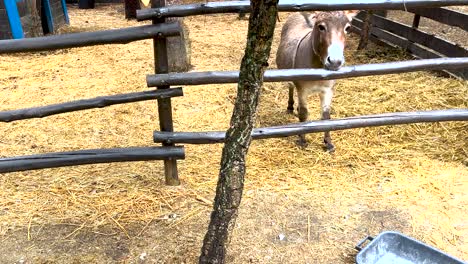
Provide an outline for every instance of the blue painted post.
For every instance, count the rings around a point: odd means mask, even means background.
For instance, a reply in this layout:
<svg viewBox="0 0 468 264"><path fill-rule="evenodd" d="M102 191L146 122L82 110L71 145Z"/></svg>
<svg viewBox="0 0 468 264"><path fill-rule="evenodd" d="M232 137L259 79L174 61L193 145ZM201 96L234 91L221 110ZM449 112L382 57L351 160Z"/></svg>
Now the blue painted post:
<svg viewBox="0 0 468 264"><path fill-rule="evenodd" d="M13 38L15 39L19 39L24 38L24 34L19 14L15 0L4 0L5 7L7 14L9 23Z"/></svg>
<svg viewBox="0 0 468 264"><path fill-rule="evenodd" d="M61 0L62 7L65 18L66 24L70 24L69 19L69 17L67 9L66 2L65 0Z"/></svg>
<svg viewBox="0 0 468 264"><path fill-rule="evenodd" d="M47 24L48 28L47 33L52 33L54 32L53 17L51 9L50 1L48 0L43 0L43 2Z"/></svg>

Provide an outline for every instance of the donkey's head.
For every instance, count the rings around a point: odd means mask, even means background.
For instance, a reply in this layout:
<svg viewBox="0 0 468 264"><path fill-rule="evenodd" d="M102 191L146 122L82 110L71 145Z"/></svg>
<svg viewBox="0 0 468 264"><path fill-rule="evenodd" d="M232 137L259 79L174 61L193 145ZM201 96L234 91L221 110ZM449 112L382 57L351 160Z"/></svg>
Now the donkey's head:
<svg viewBox="0 0 468 264"><path fill-rule="evenodd" d="M359 11L335 11L331 12L318 12L313 15L313 21L311 21L313 29L313 51L319 58L325 68L331 70L337 70L344 65L345 60L344 56L344 52L346 36L350 31L351 27L350 23L352 19L357 13Z"/></svg>

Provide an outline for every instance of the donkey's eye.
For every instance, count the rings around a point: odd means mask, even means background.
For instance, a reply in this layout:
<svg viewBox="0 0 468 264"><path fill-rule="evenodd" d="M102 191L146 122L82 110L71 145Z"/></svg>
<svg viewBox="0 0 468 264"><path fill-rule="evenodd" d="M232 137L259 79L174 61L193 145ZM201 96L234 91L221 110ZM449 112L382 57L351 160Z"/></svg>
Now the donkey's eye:
<svg viewBox="0 0 468 264"><path fill-rule="evenodd" d="M351 26L350 25L346 25L344 29L344 30L346 34L350 33L351 29Z"/></svg>
<svg viewBox="0 0 468 264"><path fill-rule="evenodd" d="M319 26L318 24L318 29L323 32L324 31L326 30L325 26L321 24Z"/></svg>

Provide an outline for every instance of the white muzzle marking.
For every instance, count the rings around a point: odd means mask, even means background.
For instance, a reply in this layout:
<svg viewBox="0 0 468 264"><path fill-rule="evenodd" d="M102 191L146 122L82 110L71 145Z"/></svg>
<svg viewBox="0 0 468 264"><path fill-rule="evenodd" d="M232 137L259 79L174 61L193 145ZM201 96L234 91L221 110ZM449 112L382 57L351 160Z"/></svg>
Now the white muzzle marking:
<svg viewBox="0 0 468 264"><path fill-rule="evenodd" d="M327 69L332 70L337 70L343 65L345 60L344 57L344 47L342 43L336 43L336 42L331 44L328 48L328 55L326 60L324 64Z"/></svg>

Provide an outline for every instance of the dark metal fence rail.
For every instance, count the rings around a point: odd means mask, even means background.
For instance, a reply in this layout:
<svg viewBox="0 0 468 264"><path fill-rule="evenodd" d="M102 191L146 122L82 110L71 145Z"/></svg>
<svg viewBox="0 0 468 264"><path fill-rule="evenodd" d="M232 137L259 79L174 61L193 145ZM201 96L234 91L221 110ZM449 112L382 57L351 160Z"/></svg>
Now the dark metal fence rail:
<svg viewBox="0 0 468 264"><path fill-rule="evenodd" d="M302 134L351 129L357 128L396 125L416 123L451 121L468 121L468 109L454 109L450 110L444 110L413 112L406 112L382 114L352 117L348 118L305 122L280 126L260 128L254 129L252 136L253 140L260 139L275 138L284 137ZM222 143L225 139L225 132L221 131L209 132L165 132L155 131L153 137L155 142L164 142L194 144L205 144Z"/></svg>
<svg viewBox="0 0 468 264"><path fill-rule="evenodd" d="M337 0L333 1L313 0L305 0L301 1L293 0L280 0L278 7L279 11L293 12L294 11L325 11L355 9L359 10L388 9L405 10L409 8L425 8L468 4L468 0L377 0ZM237 13L241 12L245 13L250 12L250 1L225 1L223 2L211 2L172 6L157 8L145 9L137 10L137 19L141 21L157 18L172 17L178 17L220 13Z"/></svg>
<svg viewBox="0 0 468 264"><path fill-rule="evenodd" d="M182 29L178 22L177 22L154 25L149 25L120 29L89 32L74 33L33 38L6 40L0 40L0 54L20 52L26 52L50 50L107 44L122 44L134 41L157 37L172 36L179 35Z"/></svg>
<svg viewBox="0 0 468 264"><path fill-rule="evenodd" d="M297 69L275 70L266 70L263 81L268 82L292 81L299 80L323 80L338 79L374 75L378 75L399 73L425 70L450 69L468 67L468 58L446 58L408 61L385 63L360 65L343 67L337 71L331 71L323 69ZM232 83L238 83L239 71L214 71L212 72L202 72L174 73L150 75L147 76L147 85L151 87L159 85L196 85L209 84Z"/></svg>

